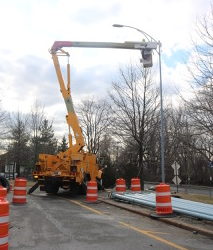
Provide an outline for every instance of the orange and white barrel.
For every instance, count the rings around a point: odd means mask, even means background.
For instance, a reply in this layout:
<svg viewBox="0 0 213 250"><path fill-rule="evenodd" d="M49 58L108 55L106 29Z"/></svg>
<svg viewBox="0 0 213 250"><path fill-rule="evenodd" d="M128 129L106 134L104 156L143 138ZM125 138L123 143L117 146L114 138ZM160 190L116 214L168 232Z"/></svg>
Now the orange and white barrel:
<svg viewBox="0 0 213 250"><path fill-rule="evenodd" d="M126 191L126 181L122 178L120 178L116 180L116 192L121 193L127 192Z"/></svg>
<svg viewBox="0 0 213 250"><path fill-rule="evenodd" d="M140 179L138 178L132 178L131 181L131 191L134 192L141 192L141 186Z"/></svg>
<svg viewBox="0 0 213 250"><path fill-rule="evenodd" d="M0 185L0 198L6 198L7 194L7 189Z"/></svg>
<svg viewBox="0 0 213 250"><path fill-rule="evenodd" d="M8 250L8 242L9 224L9 203L6 199L0 198L0 250Z"/></svg>
<svg viewBox="0 0 213 250"><path fill-rule="evenodd" d="M157 184L155 189L156 191L156 213L160 215L163 215L172 214L173 212L171 198L170 186L164 183L160 183L158 186Z"/></svg>
<svg viewBox="0 0 213 250"><path fill-rule="evenodd" d="M26 191L27 180L23 178L16 178L15 180L14 187L13 198L12 202L15 204L25 204L26 202L27 189Z"/></svg>
<svg viewBox="0 0 213 250"><path fill-rule="evenodd" d="M96 202L98 197L97 182L95 181L90 181L88 182L87 183L87 188L86 201L89 202Z"/></svg>

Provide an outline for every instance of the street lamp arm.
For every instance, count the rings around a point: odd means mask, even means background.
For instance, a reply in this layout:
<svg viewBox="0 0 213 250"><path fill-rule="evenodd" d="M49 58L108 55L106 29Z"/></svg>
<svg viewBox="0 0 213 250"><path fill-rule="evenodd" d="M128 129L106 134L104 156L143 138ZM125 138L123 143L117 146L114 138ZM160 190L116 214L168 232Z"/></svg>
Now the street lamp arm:
<svg viewBox="0 0 213 250"><path fill-rule="evenodd" d="M126 27L134 29L141 33L149 40L150 39L156 42L160 47L160 43L150 35L146 33L146 32L132 26L126 25L117 24L113 24L113 27Z"/></svg>

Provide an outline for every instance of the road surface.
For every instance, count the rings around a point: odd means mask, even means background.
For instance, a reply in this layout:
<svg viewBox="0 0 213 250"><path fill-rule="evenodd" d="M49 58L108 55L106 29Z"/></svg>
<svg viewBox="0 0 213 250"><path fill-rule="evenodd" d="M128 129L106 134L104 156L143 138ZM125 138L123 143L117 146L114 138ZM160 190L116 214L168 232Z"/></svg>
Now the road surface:
<svg viewBox="0 0 213 250"><path fill-rule="evenodd" d="M27 204L23 205L16 205L10 204L10 231L9 240L10 250L85 250L125 250L138 249L151 250L187 249L208 250L212 249L213 239L162 223L162 222L138 215L103 203L91 204L86 203L84 196L72 196L64 193L57 196L47 195L38 191L27 197ZM11 200L12 193L7 199Z"/></svg>

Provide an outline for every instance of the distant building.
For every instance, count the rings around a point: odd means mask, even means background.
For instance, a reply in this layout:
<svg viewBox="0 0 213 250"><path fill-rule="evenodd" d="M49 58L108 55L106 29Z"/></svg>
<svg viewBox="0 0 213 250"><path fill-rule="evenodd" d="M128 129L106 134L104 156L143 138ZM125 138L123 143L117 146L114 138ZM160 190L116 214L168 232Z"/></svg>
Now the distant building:
<svg viewBox="0 0 213 250"><path fill-rule="evenodd" d="M8 163L8 153L4 153L6 154L1 154L0 157L0 175L2 175L9 179L15 179L16 175L17 177L16 168L16 164L15 162L11 163Z"/></svg>

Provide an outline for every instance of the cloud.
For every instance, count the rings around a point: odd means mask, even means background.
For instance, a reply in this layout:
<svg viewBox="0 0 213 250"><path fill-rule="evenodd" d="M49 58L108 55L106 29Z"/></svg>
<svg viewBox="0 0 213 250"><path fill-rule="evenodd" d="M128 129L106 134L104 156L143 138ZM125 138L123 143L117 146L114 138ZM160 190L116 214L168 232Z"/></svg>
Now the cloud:
<svg viewBox="0 0 213 250"><path fill-rule="evenodd" d="M0 97L3 98L3 102L8 110L13 111L20 105L20 108L25 112L29 111L29 106L34 102L35 98L41 99L38 97L41 96L45 93L49 93L49 98L43 100L48 100L48 105L50 105L53 101L55 89L55 84L52 82L56 81L54 73L53 68L45 59L32 55L26 55L14 61L10 61L9 58L4 60L4 65L7 65L7 67L0 67L0 75L4 84L1 84L3 95Z"/></svg>
<svg viewBox="0 0 213 250"><path fill-rule="evenodd" d="M121 7L120 5L116 3L111 5L106 6L103 2L98 1L95 5L93 4L86 7L83 7L78 10L71 16L71 20L74 20L79 23L83 25L93 25L100 21L105 19L112 18L117 15L118 15L121 9Z"/></svg>
<svg viewBox="0 0 213 250"><path fill-rule="evenodd" d="M26 55L11 62L9 59L5 59L2 65L7 65L5 66L0 66L0 80L5 83L1 87L4 94L1 96L5 108L10 111L16 111L17 107L24 112L29 112L31 106L36 99L38 100L48 108L61 103L63 99L61 95L58 82L53 64L50 57L49 60L33 55ZM75 100L79 100L79 96L83 96L88 95L93 96L98 94L98 96L105 96L108 88L109 88L112 80L112 75L115 75L118 68L113 65L111 66L106 63L98 64L100 65L95 64L91 66L85 64L85 68L81 68L75 67L71 61L71 90ZM62 70L64 71L66 65L62 64ZM8 74L13 71L12 77ZM82 62L85 60L82 57Z"/></svg>

